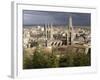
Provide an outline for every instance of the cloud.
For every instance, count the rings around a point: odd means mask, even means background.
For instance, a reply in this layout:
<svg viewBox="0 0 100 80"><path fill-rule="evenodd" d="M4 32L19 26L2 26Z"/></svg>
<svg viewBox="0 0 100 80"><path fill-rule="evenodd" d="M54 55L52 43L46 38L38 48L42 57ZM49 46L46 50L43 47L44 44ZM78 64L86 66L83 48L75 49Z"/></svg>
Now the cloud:
<svg viewBox="0 0 100 80"><path fill-rule="evenodd" d="M48 24L63 25L68 25L68 21L69 15L71 15L73 20L73 27L75 25L79 26L84 25L82 26L86 25L84 26L90 26L91 15L88 13L75 13L61 12L53 12L49 11L51 12L47 11L38 11L28 10L24 10L23 13L23 25L39 25Z"/></svg>

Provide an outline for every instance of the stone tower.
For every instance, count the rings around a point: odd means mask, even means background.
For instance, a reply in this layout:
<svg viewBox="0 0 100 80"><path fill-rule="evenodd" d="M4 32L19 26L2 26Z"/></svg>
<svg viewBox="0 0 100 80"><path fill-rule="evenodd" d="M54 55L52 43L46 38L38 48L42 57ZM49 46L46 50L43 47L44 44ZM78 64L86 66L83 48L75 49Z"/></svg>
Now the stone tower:
<svg viewBox="0 0 100 80"><path fill-rule="evenodd" d="M72 20L72 16L70 14L69 18L68 31L68 45L71 45L73 41L73 31Z"/></svg>

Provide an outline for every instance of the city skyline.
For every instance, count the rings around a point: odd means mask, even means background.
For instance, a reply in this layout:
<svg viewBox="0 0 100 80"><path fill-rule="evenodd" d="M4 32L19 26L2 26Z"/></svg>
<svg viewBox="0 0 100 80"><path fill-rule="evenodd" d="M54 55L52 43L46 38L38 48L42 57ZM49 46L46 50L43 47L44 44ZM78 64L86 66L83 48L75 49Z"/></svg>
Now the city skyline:
<svg viewBox="0 0 100 80"><path fill-rule="evenodd" d="M23 35L23 69L30 69L49 68L66 67L70 67L87 66L91 66L91 33L90 18L90 14L84 13L72 13L56 12L32 11L24 11L24 16ZM29 25L29 24L34 26L25 26L25 23ZM76 23L79 26L75 26Z"/></svg>

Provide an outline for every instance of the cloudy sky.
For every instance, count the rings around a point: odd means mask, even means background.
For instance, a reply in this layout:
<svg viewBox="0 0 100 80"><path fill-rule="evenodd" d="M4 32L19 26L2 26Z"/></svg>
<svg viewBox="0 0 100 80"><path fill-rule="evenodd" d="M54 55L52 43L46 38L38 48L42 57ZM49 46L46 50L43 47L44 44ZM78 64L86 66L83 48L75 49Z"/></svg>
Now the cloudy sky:
<svg viewBox="0 0 100 80"><path fill-rule="evenodd" d="M73 26L90 26L91 20L90 22L91 18L91 14L87 13L74 13L62 12L58 12L44 11L38 11L28 10L24 10L23 13L23 25L42 25L47 24L62 25L68 25L68 19L70 14L72 16Z"/></svg>

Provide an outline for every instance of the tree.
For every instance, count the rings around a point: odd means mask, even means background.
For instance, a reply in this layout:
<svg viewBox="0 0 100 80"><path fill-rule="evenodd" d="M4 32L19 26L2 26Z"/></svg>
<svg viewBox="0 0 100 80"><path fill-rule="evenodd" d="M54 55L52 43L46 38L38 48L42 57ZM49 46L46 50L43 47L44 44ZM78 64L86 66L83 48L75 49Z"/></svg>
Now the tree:
<svg viewBox="0 0 100 80"><path fill-rule="evenodd" d="M74 58L74 62L72 63L76 66L89 66L90 64L90 55L84 53L81 53L77 54Z"/></svg>
<svg viewBox="0 0 100 80"><path fill-rule="evenodd" d="M54 68L59 66L59 61L56 55L57 54L51 53L53 54L49 54L48 57L48 63L47 64L49 68Z"/></svg>
<svg viewBox="0 0 100 80"><path fill-rule="evenodd" d="M44 54L44 53L40 47L38 47L40 46L36 47L36 49L34 53L33 54L33 61L32 59L33 64L33 68L46 68L47 60L47 58Z"/></svg>
<svg viewBox="0 0 100 80"><path fill-rule="evenodd" d="M23 56L23 69L31 69L33 67L32 64L32 58L31 58L26 54L30 54L27 52L29 51L23 50L24 51Z"/></svg>
<svg viewBox="0 0 100 80"><path fill-rule="evenodd" d="M33 68L51 68L58 67L58 60L55 54L51 53L46 53L42 50L43 49L38 46L35 51L33 57L33 61L32 59L33 63Z"/></svg>
<svg viewBox="0 0 100 80"><path fill-rule="evenodd" d="M59 60L59 67L69 67L73 66L73 56L69 55L70 54L66 54L62 56L61 56Z"/></svg>

